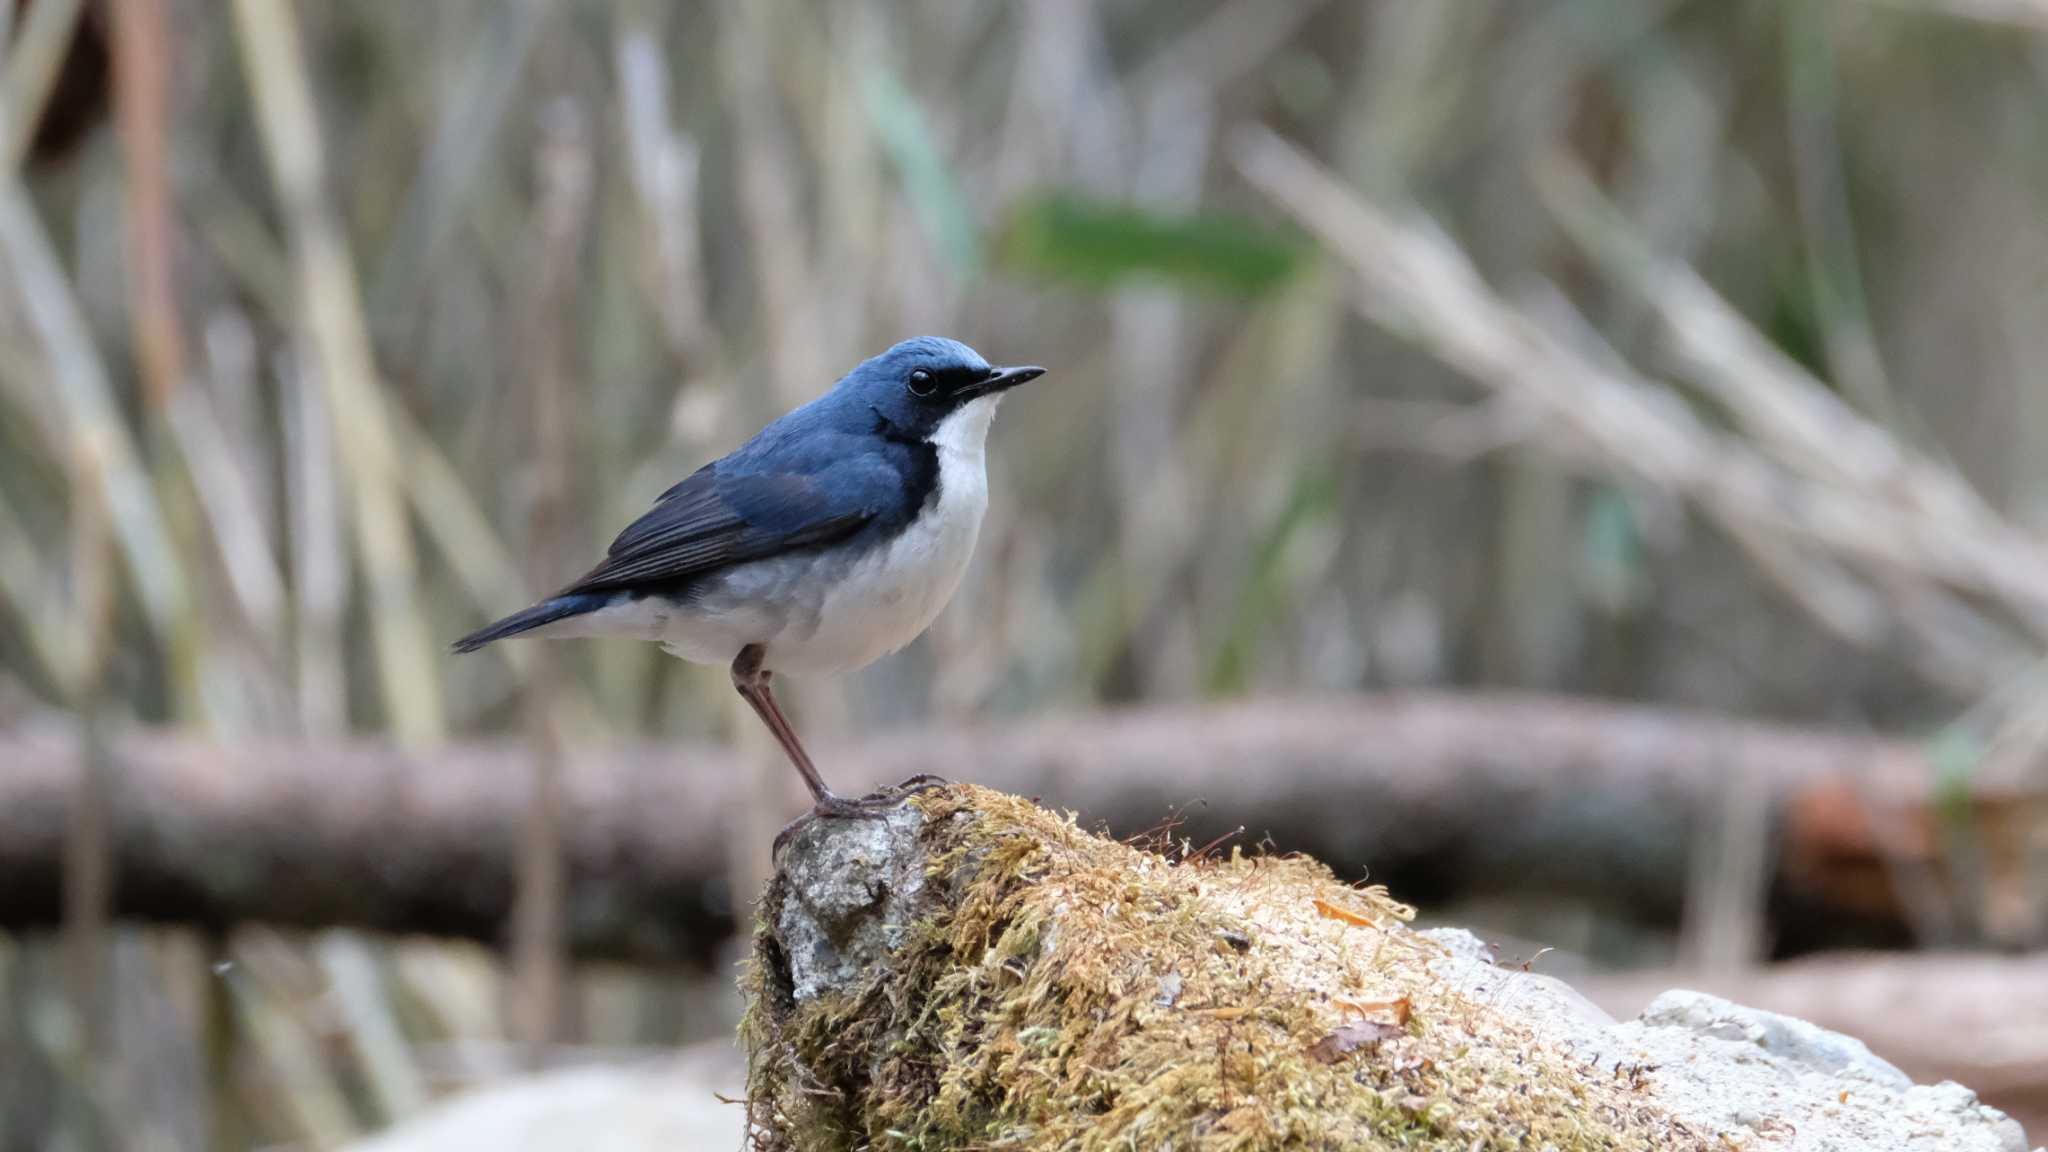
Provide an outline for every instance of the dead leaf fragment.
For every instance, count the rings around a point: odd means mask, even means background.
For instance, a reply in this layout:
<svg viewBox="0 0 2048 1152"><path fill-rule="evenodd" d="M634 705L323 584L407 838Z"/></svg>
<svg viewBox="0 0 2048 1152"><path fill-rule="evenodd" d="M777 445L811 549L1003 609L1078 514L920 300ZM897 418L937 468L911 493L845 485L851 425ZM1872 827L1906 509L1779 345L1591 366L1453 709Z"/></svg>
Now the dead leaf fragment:
<svg viewBox="0 0 2048 1152"><path fill-rule="evenodd" d="M1325 917L1358 927L1378 928L1379 924L1370 918L1338 906L1321 898L1314 898L1313 903L1318 912Z"/></svg>
<svg viewBox="0 0 2048 1152"><path fill-rule="evenodd" d="M1393 1000L1371 1001L1355 1001L1339 998L1333 1000L1338 1006L1362 1019L1388 1023L1398 1027L1405 1027L1412 1015L1412 1003L1408 997L1404 996Z"/></svg>
<svg viewBox="0 0 2048 1152"><path fill-rule="evenodd" d="M1310 1051L1311 1056L1324 1063L1331 1063L1363 1047L1374 1046L1387 1039L1402 1035L1404 1031L1397 1025L1375 1020L1357 1020L1339 1027L1314 1045Z"/></svg>

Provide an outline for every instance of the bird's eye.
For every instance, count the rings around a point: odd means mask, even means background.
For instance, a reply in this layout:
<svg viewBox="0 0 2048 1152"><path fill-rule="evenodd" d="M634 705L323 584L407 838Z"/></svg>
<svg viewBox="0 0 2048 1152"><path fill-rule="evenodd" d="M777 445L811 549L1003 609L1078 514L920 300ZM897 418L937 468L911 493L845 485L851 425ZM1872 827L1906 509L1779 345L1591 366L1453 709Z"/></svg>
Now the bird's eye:
<svg viewBox="0 0 2048 1152"><path fill-rule="evenodd" d="M915 395L922 397L929 397L936 389L936 383L931 373L923 369L913 370L909 376L908 383L909 390Z"/></svg>

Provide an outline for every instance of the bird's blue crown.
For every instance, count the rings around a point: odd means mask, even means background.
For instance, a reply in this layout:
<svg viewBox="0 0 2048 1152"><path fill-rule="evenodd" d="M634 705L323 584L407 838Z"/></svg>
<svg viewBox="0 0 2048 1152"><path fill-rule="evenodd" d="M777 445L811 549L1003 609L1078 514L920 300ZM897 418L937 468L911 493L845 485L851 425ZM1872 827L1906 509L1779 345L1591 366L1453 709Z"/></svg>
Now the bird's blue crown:
<svg viewBox="0 0 2048 1152"><path fill-rule="evenodd" d="M858 365L841 380L840 385L878 379L899 384L912 371L920 369L936 373L953 370L986 371L989 366L986 360L972 348L956 340L934 336L920 336L901 341Z"/></svg>

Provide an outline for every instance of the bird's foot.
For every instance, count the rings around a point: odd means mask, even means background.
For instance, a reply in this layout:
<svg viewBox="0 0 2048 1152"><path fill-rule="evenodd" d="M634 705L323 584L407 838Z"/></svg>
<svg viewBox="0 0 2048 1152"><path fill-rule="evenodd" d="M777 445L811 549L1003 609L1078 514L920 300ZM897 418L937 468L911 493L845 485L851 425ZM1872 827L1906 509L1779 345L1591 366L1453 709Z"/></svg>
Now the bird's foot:
<svg viewBox="0 0 2048 1152"><path fill-rule="evenodd" d="M894 786L881 788L857 798L847 798L829 792L816 801L812 809L784 826L776 836L771 847L771 859L779 859L790 838L802 828L819 819L880 819L899 807L904 799L920 792L947 786L949 782L935 775L919 773Z"/></svg>
<svg viewBox="0 0 2048 1152"><path fill-rule="evenodd" d="M811 810L791 821L780 830L771 845L771 860L779 860L790 838L803 828L820 819L879 819L886 815L893 804L878 794L855 798L845 798L829 792L817 800Z"/></svg>

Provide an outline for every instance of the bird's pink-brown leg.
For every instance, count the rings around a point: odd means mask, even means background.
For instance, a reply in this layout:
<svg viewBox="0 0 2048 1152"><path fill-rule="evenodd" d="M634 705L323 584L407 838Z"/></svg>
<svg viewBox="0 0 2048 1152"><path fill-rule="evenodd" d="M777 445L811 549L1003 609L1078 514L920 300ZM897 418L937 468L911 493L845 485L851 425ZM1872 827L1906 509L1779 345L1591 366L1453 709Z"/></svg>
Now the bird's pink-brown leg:
<svg viewBox="0 0 2048 1152"><path fill-rule="evenodd" d="M803 779L813 797L818 811L823 812L843 807L845 802L829 789L774 698L770 684L772 674L761 667L763 651L759 645L747 645L736 658L731 667L732 680L735 687L774 736Z"/></svg>
<svg viewBox="0 0 2048 1152"><path fill-rule="evenodd" d="M773 696L771 685L772 673L761 666L764 654L760 645L747 645L731 665L732 684L774 736L803 779L814 800L813 810L784 827L775 839L773 850L778 854L790 835L809 821L818 817L878 817L909 793L945 784L941 778L923 774L894 787L854 801L838 796L829 789Z"/></svg>

